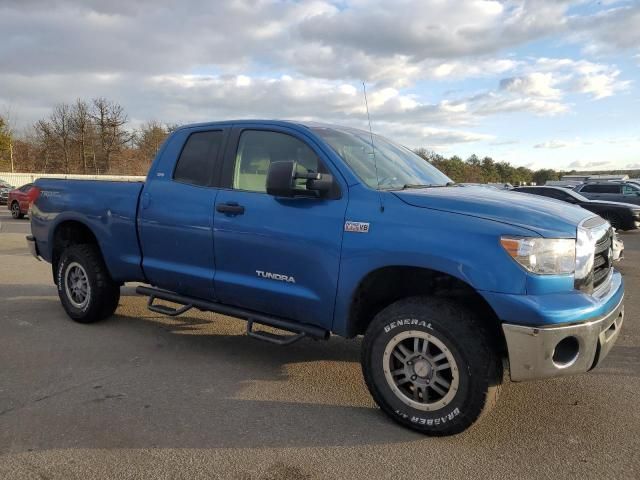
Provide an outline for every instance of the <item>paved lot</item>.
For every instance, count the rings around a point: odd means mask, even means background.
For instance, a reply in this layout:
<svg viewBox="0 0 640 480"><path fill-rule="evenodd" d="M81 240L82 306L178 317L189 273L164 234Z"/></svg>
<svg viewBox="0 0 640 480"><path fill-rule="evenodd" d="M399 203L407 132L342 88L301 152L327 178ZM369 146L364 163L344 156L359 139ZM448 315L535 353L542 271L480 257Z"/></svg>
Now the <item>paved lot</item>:
<svg viewBox="0 0 640 480"><path fill-rule="evenodd" d="M498 407L483 422L464 434L442 439L425 438L396 426L373 406L359 370L359 341L334 338L327 342L304 341L283 349L242 336L244 323L213 314L189 314L177 319L159 317L145 309L145 299L136 297L131 286L125 289L116 317L99 324L84 326L69 321L60 307L48 264L37 262L27 254L23 238L29 229L27 221L12 221L3 211L0 230L0 479L169 478L302 479L329 478L640 478L640 232L623 235L628 251L621 267L627 283L626 320L617 345L601 368L583 376L522 384L505 384Z"/></svg>

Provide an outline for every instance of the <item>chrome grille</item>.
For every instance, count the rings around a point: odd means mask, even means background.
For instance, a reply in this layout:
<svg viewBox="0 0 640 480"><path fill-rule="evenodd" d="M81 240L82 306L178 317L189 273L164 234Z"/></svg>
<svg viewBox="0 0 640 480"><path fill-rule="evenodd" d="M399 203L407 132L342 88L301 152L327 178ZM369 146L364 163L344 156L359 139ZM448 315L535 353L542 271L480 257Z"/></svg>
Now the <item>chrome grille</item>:
<svg viewBox="0 0 640 480"><path fill-rule="evenodd" d="M613 254L612 250L613 234L613 230L609 229L605 235L596 243L595 249L593 273L593 288L596 289L602 285L606 281L613 266Z"/></svg>

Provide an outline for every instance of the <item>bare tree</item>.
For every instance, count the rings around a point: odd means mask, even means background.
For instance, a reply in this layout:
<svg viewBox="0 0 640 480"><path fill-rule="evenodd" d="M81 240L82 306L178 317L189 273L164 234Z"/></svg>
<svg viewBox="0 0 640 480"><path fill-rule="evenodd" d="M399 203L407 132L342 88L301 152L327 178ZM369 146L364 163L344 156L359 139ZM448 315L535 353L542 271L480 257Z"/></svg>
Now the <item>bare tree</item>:
<svg viewBox="0 0 640 480"><path fill-rule="evenodd" d="M101 97L93 100L92 111L91 116L94 121L97 131L99 151L99 156L102 167L101 171L106 174L110 169L111 158L114 153L119 151L132 139L132 135L123 128L127 121L127 116L122 106L116 103Z"/></svg>
<svg viewBox="0 0 640 480"><path fill-rule="evenodd" d="M85 100L77 99L71 110L71 126L73 139L78 149L78 157L84 173L88 173L88 168L87 157L91 155L91 137L93 130L92 118L89 112L89 106Z"/></svg>
<svg viewBox="0 0 640 480"><path fill-rule="evenodd" d="M157 121L149 121L142 126L135 136L135 145L139 152L141 157L145 164L149 165L158 152L161 146L168 134L167 128Z"/></svg>
<svg viewBox="0 0 640 480"><path fill-rule="evenodd" d="M72 120L71 109L69 105L65 103L62 103L55 106L50 118L50 123L54 134L58 143L61 148L63 157L63 167L66 174L70 174L70 154L72 138Z"/></svg>
<svg viewBox="0 0 640 480"><path fill-rule="evenodd" d="M12 145L12 134L8 120L1 116L0 117L0 169L9 169L12 173L14 170Z"/></svg>
<svg viewBox="0 0 640 480"><path fill-rule="evenodd" d="M51 123L46 120L39 120L34 125L35 137L40 151L43 158L43 163L42 172L46 173L50 163L51 157L55 150L55 143L56 145L55 136Z"/></svg>

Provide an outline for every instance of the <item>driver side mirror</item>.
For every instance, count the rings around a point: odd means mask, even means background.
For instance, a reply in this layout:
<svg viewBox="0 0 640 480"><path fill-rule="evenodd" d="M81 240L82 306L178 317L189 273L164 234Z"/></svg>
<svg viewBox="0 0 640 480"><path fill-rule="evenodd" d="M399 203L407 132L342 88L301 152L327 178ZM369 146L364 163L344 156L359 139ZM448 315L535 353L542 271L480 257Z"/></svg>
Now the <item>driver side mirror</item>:
<svg viewBox="0 0 640 480"><path fill-rule="evenodd" d="M333 184L333 178L331 174L318 173L312 172L299 172L297 162L291 161L278 161L271 162L268 170L266 182L266 190L269 195L280 197L314 197L319 198L325 195L331 191ZM295 182L300 179L306 180L305 188L300 188Z"/></svg>

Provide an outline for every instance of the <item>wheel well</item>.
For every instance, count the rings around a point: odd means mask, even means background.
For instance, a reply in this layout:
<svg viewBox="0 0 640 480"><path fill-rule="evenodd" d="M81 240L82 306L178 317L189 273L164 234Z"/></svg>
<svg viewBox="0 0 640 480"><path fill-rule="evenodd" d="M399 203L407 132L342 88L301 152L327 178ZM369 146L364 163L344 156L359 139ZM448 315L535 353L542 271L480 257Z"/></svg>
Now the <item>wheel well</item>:
<svg viewBox="0 0 640 480"><path fill-rule="evenodd" d="M370 273L361 281L352 300L349 314L350 336L360 335L364 334L369 324L377 313L392 303L403 298L420 295L430 295L451 298L465 305L483 319L483 326L488 332L490 338L497 350L502 353L506 352L506 346L499 319L487 301L472 287L464 281L445 273L425 268L404 266L391 266L381 268Z"/></svg>
<svg viewBox="0 0 640 480"><path fill-rule="evenodd" d="M77 221L64 221L56 227L53 237L52 256L52 267L54 280L57 284L56 272L58 262L63 251L71 245L82 244L93 244L99 247L96 237L90 229L82 223Z"/></svg>

